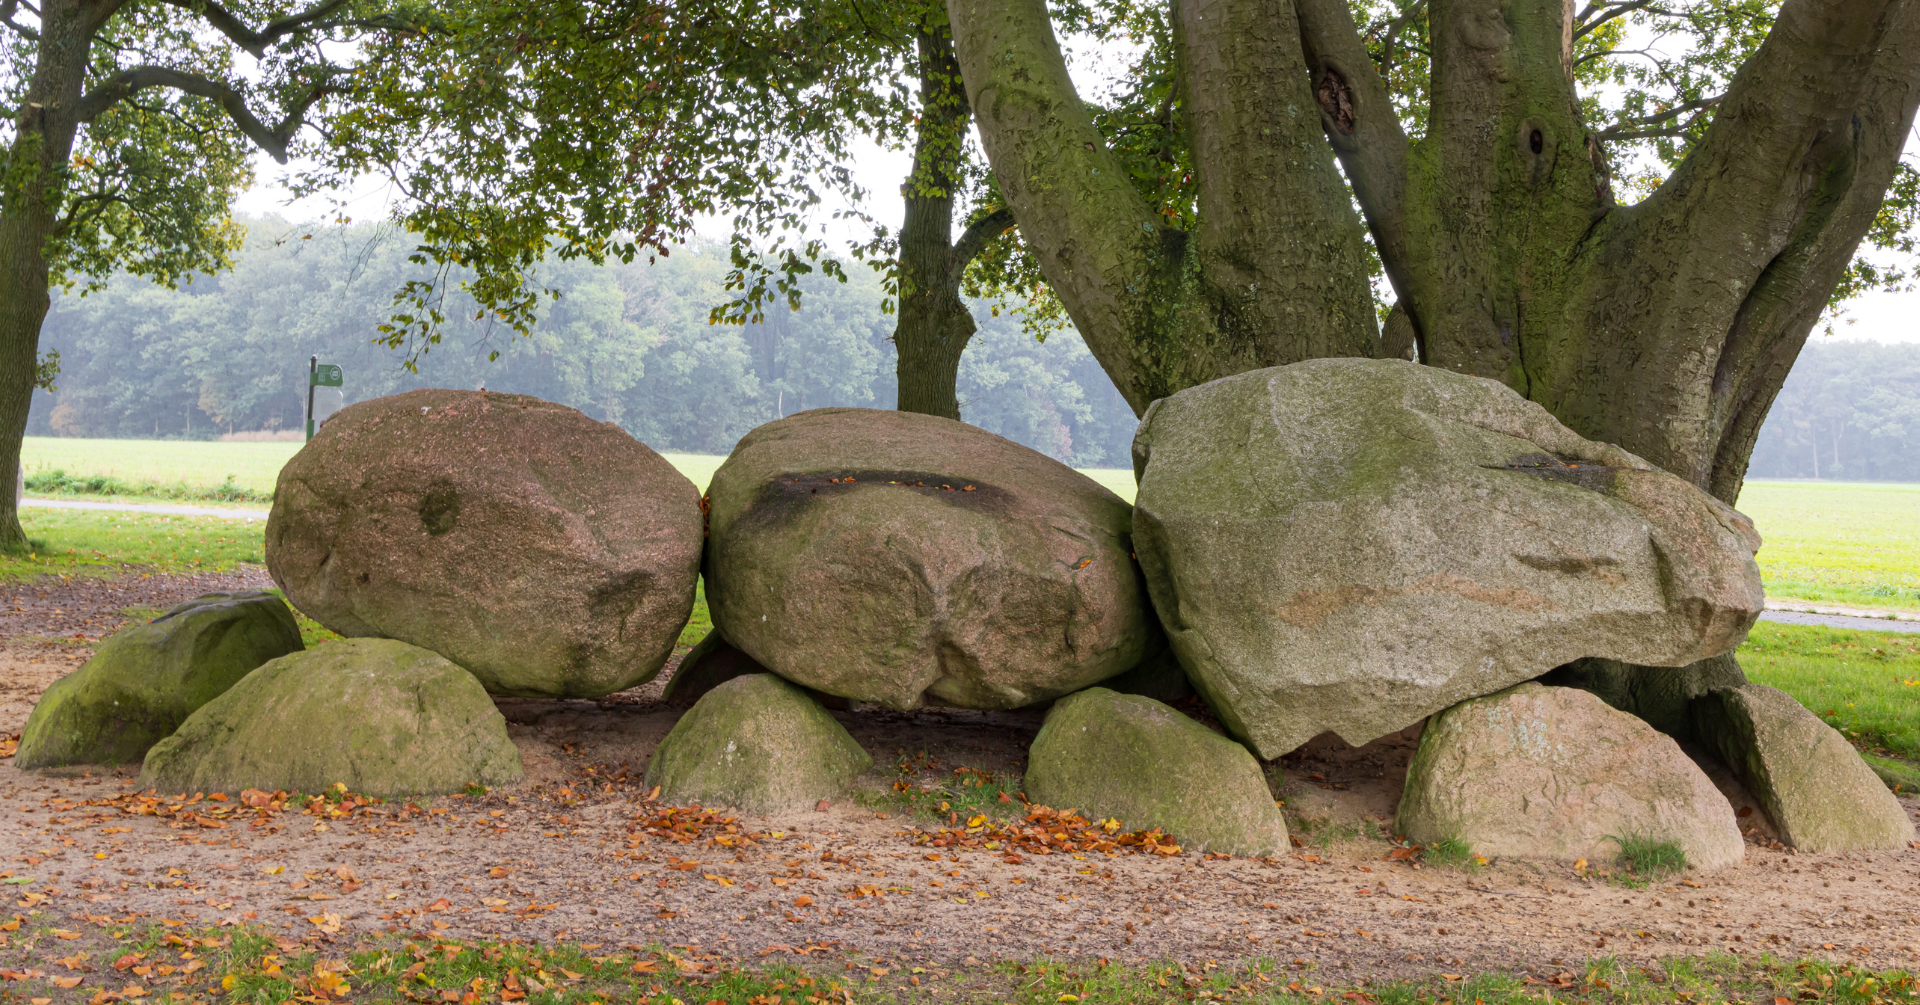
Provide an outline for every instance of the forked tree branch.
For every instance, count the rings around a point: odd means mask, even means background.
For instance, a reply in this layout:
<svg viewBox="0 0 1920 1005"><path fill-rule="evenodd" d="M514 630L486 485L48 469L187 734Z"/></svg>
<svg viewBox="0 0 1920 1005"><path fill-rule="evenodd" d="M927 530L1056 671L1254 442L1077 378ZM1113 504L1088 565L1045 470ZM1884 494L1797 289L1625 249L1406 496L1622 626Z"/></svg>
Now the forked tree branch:
<svg viewBox="0 0 1920 1005"><path fill-rule="evenodd" d="M235 44L256 58L263 58L267 47L285 37L328 26L320 23L327 17L347 5L350 0L323 0L303 13L275 20L255 32L237 17L213 0L166 0L169 4L199 15Z"/></svg>
<svg viewBox="0 0 1920 1005"><path fill-rule="evenodd" d="M967 267L985 248L990 242L1014 226L1015 222L1011 209L1001 207L967 227L955 243L952 252L952 261L949 280L957 283Z"/></svg>
<svg viewBox="0 0 1920 1005"><path fill-rule="evenodd" d="M223 82L167 67L141 66L121 71L84 96L80 105L79 120L89 123L108 109L142 90L165 87L213 100L220 104L230 118L255 145L284 165L288 159L287 144L303 123L304 113L331 90L325 83L316 83L288 107L286 114L278 124L269 126L254 114L239 91Z"/></svg>

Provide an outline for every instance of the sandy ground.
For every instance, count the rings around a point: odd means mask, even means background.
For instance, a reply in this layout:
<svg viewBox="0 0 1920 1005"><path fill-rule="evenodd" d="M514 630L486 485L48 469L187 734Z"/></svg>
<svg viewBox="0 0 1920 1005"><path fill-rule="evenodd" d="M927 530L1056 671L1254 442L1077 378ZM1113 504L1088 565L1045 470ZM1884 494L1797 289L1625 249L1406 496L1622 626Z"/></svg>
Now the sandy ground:
<svg viewBox="0 0 1920 1005"><path fill-rule="evenodd" d="M873 797L775 817L740 817L734 836L714 827L683 843L647 831L660 807L646 802L640 772L679 712L658 702L659 682L601 701L500 700L529 777L482 797L449 797L332 820L286 811L259 822L196 813L220 804L174 795L174 817L131 814L134 767L31 776L0 759L0 872L36 881L11 888L17 907L51 912L56 923L250 921L301 936L395 929L623 946L657 941L745 959L802 952L948 964L1042 955L1198 961L1264 956L1376 980L1519 967L1547 974L1599 955L1639 961L1715 950L1854 958L1878 967L1920 965L1920 850L1807 856L1778 848L1756 810L1743 866L1636 889L1574 871L1569 863L1504 860L1468 872L1389 861L1386 828L1417 733L1354 748L1325 737L1275 765L1304 846L1281 859L1032 854L926 848L914 838L935 822L881 814ZM1039 713L837 712L877 762L865 786L883 792L907 753L931 776L959 766L1017 772ZM212 584L206 580L13 587L15 624L98 637L124 608L186 598ZM38 690L79 662L62 647L13 634L0 651L0 732L17 732ZM1737 807L1751 801L1717 771Z"/></svg>

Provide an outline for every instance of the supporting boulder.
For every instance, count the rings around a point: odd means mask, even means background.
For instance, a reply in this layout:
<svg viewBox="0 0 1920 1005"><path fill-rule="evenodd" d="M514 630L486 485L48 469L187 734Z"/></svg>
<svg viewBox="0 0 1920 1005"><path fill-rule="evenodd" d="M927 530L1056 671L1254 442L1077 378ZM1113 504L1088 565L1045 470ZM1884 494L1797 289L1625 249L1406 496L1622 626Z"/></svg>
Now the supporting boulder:
<svg viewBox="0 0 1920 1005"><path fill-rule="evenodd" d="M24 769L80 764L115 764L141 761L154 744L175 731L198 708L216 698L266 661L304 649L298 627L285 603L268 592L211 593L177 605L148 623L129 627L104 640L91 660L47 689L25 725L14 764Z"/></svg>
<svg viewBox="0 0 1920 1005"><path fill-rule="evenodd" d="M1243 745L1218 734L1159 701L1095 686L1055 702L1030 749L1024 789L1032 801L1056 807L1073 807L1089 817L1114 817L1131 829L1161 828L1186 847L1240 855L1276 855L1290 847L1286 824L1256 760Z"/></svg>
<svg viewBox="0 0 1920 1005"><path fill-rule="evenodd" d="M768 673L767 669L727 642L718 630L711 630L684 656L665 686L661 700L676 706L689 707L719 684L740 676Z"/></svg>
<svg viewBox="0 0 1920 1005"><path fill-rule="evenodd" d="M429 388L361 402L338 412L281 471L266 532L266 564L295 607L344 636L392 638L434 650L470 671L492 694L592 698L646 683L663 667L693 606L703 539L699 490L667 461L611 423L598 422L572 408L520 395Z"/></svg>
<svg viewBox="0 0 1920 1005"><path fill-rule="evenodd" d="M250 788L318 793L340 782L357 792L386 797L445 794L475 783L490 786L521 780L521 758L506 734L505 721L476 678L436 653L393 640L352 639L332 642L269 662L189 717L174 734L154 745L146 757L139 784L169 792L216 791L236 792Z"/></svg>
<svg viewBox="0 0 1920 1005"><path fill-rule="evenodd" d="M1140 481L1133 538L1158 613L1189 676L1227 727L1263 757L1278 757L1328 729L1355 746L1402 729L1439 710L1589 656L1678 668L1735 648L1764 605L1754 552L1760 542L1747 518L1685 482L1612 445L1585 440L1501 383L1398 360L1320 359L1223 378L1163 398L1148 409L1133 447Z"/></svg>
<svg viewBox="0 0 1920 1005"><path fill-rule="evenodd" d="M1801 851L1818 852L1903 848L1916 837L1914 827L1900 803L1847 740L1783 691L1752 683L1716 690L1693 702L1697 728L1766 811L1783 841Z"/></svg>
<svg viewBox="0 0 1920 1005"><path fill-rule="evenodd" d="M1633 715L1613 709L1588 691L1526 683L1499 693L1461 703L1428 720L1409 770L1396 818L1396 830L1421 844L1455 839L1488 856L1613 859L1624 841L1676 844L1693 867L1710 871L1739 863L1745 852L1733 808L1702 770L1672 740Z"/></svg>
<svg viewBox="0 0 1920 1005"><path fill-rule="evenodd" d="M855 778L872 766L872 758L822 706L799 687L775 675L762 673L731 678L710 689L675 725L654 752L646 768L646 784L660 786L663 799L672 802L730 806L756 813L772 813L810 808L820 800L839 798Z"/></svg>
<svg viewBox="0 0 1920 1005"><path fill-rule="evenodd" d="M961 422L917 413L828 407L763 425L745 436L712 480L706 593L715 625L730 643L782 677L828 694L907 710L928 703L973 708L1013 708L1053 698L1126 671L1165 646L1131 557L1130 506L1093 480L1037 452Z"/></svg>

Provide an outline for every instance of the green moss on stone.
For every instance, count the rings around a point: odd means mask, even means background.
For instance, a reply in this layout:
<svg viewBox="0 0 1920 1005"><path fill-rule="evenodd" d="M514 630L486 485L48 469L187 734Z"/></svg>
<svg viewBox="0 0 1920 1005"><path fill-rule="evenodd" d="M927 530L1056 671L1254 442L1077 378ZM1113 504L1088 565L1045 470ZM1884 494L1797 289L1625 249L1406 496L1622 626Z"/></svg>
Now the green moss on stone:
<svg viewBox="0 0 1920 1005"><path fill-rule="evenodd" d="M654 752L646 771L647 784L660 786L664 800L731 806L759 814L809 808L819 800L840 797L855 778L870 768L873 759L822 706L799 687L770 673L737 676L710 689L682 718Z"/></svg>

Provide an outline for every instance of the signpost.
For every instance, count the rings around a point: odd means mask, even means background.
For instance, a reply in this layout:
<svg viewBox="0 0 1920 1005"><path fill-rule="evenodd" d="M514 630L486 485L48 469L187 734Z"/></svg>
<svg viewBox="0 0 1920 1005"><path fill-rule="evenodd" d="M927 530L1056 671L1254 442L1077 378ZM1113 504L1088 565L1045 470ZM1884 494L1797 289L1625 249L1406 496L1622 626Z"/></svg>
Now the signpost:
<svg viewBox="0 0 1920 1005"><path fill-rule="evenodd" d="M309 370L309 387L306 406L306 439L311 440L316 428L314 415L315 389L319 387L332 387L337 388L343 386L343 374L340 366L331 364L320 365L316 355L310 357Z"/></svg>

